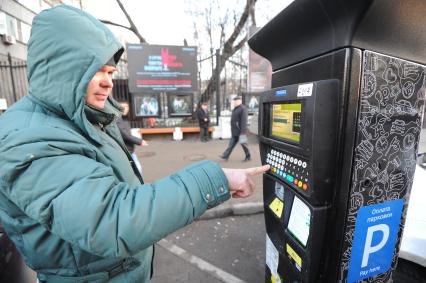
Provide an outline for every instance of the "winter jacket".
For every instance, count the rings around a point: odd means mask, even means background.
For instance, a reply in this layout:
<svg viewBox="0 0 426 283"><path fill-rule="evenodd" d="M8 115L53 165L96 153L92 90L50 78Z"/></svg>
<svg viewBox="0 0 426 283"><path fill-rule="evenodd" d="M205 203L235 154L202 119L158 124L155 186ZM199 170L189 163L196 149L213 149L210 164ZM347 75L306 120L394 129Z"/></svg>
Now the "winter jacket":
<svg viewBox="0 0 426 283"><path fill-rule="evenodd" d="M201 108L200 107L197 111L197 117L199 124L200 127L207 128L209 125L210 119L207 112L205 111ZM207 118L207 121L204 120Z"/></svg>
<svg viewBox="0 0 426 283"><path fill-rule="evenodd" d="M29 94L12 106L0 118L0 219L7 233L21 253L29 267L35 270L41 282L150 282L153 244L170 233L190 223L207 209L229 198L229 191L224 173L216 163L209 161L194 164L151 184L145 184L133 165L115 121L121 115L119 104L110 97L102 110L85 106L85 96L87 85L98 69L113 56L117 59L122 51L122 47L107 28L96 19L82 11L68 6L59 6L42 12L34 18L28 49Z"/></svg>
<svg viewBox="0 0 426 283"><path fill-rule="evenodd" d="M232 112L231 121L231 132L232 136L238 136L242 134L247 134L248 131L247 126L248 113L246 107L242 104L240 104L240 105L234 108Z"/></svg>
<svg viewBox="0 0 426 283"><path fill-rule="evenodd" d="M142 143L142 139L136 137L131 134L131 129L129 120L121 117L117 119L117 125L120 131L122 137L126 146L126 147L131 154L132 152L133 154L135 145L139 145Z"/></svg>

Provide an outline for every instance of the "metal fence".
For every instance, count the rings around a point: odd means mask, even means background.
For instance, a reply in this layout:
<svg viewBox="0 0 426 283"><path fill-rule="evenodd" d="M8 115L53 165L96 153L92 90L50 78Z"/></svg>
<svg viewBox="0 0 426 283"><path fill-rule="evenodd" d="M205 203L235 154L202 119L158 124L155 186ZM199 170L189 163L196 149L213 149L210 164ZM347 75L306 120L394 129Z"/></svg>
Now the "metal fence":
<svg viewBox="0 0 426 283"><path fill-rule="evenodd" d="M27 67L26 61L21 61L13 60L9 53L7 61L0 61L0 98L6 99L7 103L9 107L18 100L22 97L26 95L28 90Z"/></svg>

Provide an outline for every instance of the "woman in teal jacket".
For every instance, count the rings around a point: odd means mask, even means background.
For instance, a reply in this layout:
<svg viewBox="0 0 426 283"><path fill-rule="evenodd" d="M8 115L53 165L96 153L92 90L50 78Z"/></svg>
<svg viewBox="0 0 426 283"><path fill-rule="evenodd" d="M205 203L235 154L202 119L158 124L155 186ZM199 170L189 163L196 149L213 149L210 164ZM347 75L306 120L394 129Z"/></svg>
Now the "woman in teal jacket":
<svg viewBox="0 0 426 283"><path fill-rule="evenodd" d="M119 106L109 95L112 88L111 75L123 49L108 29L93 17L77 9L66 6L60 6L42 12L34 18L28 49L29 94L11 107L0 119L0 218L7 233L22 254L27 264L36 271L40 282L150 282L154 243L174 231L190 223L207 209L227 200L231 194L241 197L249 195L254 188L248 176L269 169L265 167L246 170L221 169L216 163L209 161L197 163L152 184L143 184L142 178L132 163L115 122L116 118L121 115Z"/></svg>

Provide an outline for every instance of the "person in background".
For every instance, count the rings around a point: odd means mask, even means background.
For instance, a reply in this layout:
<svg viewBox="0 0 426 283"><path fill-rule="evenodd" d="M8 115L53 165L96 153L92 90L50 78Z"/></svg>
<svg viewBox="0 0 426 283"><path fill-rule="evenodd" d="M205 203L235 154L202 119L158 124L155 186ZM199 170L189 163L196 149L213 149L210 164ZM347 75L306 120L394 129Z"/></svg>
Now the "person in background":
<svg viewBox="0 0 426 283"><path fill-rule="evenodd" d="M200 107L197 112L197 118L199 123L200 131L200 138L201 142L206 142L210 139L209 136L209 130L208 132L210 120L208 113L208 106L207 102L202 102Z"/></svg>
<svg viewBox="0 0 426 283"><path fill-rule="evenodd" d="M270 166L242 169L221 168L219 164L209 160L193 163L170 175L150 183L145 183L126 148L115 120L122 115L120 104L111 97L113 85L112 77L124 48L107 27L94 17L83 11L67 5L61 5L44 10L34 17L28 47L28 65L29 93L9 108L0 118L0 218L5 231L23 256L27 265L37 273L38 280L42 283L98 282L150 282L155 243L175 231L191 223L208 209L216 206L232 197L248 197L253 193L255 186L251 177L269 170Z"/></svg>
<svg viewBox="0 0 426 283"><path fill-rule="evenodd" d="M242 162L246 162L251 160L251 156L248 147L248 140L247 138L248 130L247 126L248 112L246 108L242 103L242 99L241 96L238 96L233 99L234 107L231 118L231 138L227 148L221 156L219 157L227 161L234 148L239 141L245 153L245 158Z"/></svg>
<svg viewBox="0 0 426 283"><path fill-rule="evenodd" d="M124 101L119 103L123 109L122 117L117 118L117 125L119 129L124 142L128 150L131 154L133 160L140 173L142 173L141 165L135 152L135 145L146 146L149 144L141 138L136 137L131 134L131 130L130 121L128 120L129 112L129 103Z"/></svg>

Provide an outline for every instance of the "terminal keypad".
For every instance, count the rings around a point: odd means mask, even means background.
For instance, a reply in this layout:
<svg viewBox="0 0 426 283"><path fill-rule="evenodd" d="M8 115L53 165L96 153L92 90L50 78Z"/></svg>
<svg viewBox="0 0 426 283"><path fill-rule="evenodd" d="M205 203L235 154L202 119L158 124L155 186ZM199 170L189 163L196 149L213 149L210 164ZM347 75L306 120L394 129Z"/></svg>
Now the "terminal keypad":
<svg viewBox="0 0 426 283"><path fill-rule="evenodd" d="M288 184L295 188L300 189L305 191L309 189L309 183L308 162L305 160L283 151L278 150L274 149L270 149L266 156L266 163L271 165L270 173L286 182Z"/></svg>

